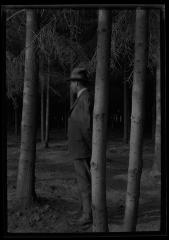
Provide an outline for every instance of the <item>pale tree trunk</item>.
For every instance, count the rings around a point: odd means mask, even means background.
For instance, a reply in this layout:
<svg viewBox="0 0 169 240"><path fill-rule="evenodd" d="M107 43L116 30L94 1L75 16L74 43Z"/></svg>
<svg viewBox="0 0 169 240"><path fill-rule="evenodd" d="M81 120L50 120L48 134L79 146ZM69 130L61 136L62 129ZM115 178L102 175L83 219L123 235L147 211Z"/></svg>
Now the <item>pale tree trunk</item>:
<svg viewBox="0 0 169 240"><path fill-rule="evenodd" d="M160 175L161 173L161 71L160 67L161 63L160 58L160 19L157 26L157 28L158 34L157 32L158 40L158 45L156 55L156 114L155 133L155 147L153 168L152 169L155 175Z"/></svg>
<svg viewBox="0 0 169 240"><path fill-rule="evenodd" d="M155 136L155 154L154 158L153 169L151 169L159 174L160 174L161 170L161 104L160 87L160 63L157 64L156 75L156 119ZM160 62L160 61L161 60L157 61Z"/></svg>
<svg viewBox="0 0 169 240"><path fill-rule="evenodd" d="M92 151L91 169L92 179L92 199L93 221L93 232L104 232L108 231L107 209L106 206L106 153L107 129L108 102L109 75L110 46L111 40L111 11L107 10L99 10L98 23L98 32L97 55L96 82L95 85L95 97L93 119L93 128Z"/></svg>
<svg viewBox="0 0 169 240"><path fill-rule="evenodd" d="M140 191L140 182L142 170L142 154L143 132L144 105L145 96L144 95L145 91L144 86L145 88L146 73L147 61L148 31L148 15L147 10L137 8L136 13L135 36L135 47L134 70L133 82L132 95L132 105L131 122L130 145L129 159L128 178L126 198L125 208L124 227L124 231L135 231L136 229L138 208Z"/></svg>
<svg viewBox="0 0 169 240"><path fill-rule="evenodd" d="M163 216L161 219L161 226L160 231L164 233L165 232L166 234L167 230L167 224L166 220L168 215L167 208L168 199L167 198L167 176L168 172L167 165L168 161L167 154L166 154L168 146L167 145L167 124L168 126L167 117L167 93L168 95L167 89L167 85L166 70L167 72L166 61L167 57L166 50L166 44L167 46L166 37L166 24L165 13L166 15L165 5L163 4L160 14L160 63L161 83L160 81L161 89L161 99L160 103L161 111L161 132L163 136L163 143L160 148L161 154L161 162L160 167L162 171L160 171L161 173L161 178L160 180L162 181L161 188L162 195L161 196L161 216Z"/></svg>
<svg viewBox="0 0 169 240"><path fill-rule="evenodd" d="M42 58L39 59L40 63L40 75L41 91L41 143L44 144L44 82L45 78L44 80L43 68L44 64L44 59L42 55Z"/></svg>
<svg viewBox="0 0 169 240"><path fill-rule="evenodd" d="M48 75L46 89L46 127L45 131L46 129L45 138L45 148L48 148L49 136L49 103L50 97L49 99L50 95L49 96L50 92L49 94L50 80L50 60L48 57Z"/></svg>
<svg viewBox="0 0 169 240"><path fill-rule="evenodd" d="M125 70L125 66L124 69L124 84L123 88L124 96L124 105L123 103L124 107L124 124L123 139L124 143L128 143L128 137L129 129L128 131L129 123L129 106L128 91L128 87L126 79Z"/></svg>
<svg viewBox="0 0 169 240"><path fill-rule="evenodd" d="M37 31L37 15L36 11L32 9L28 9L26 12L26 39L25 62L25 70L24 81L23 100L22 120L21 131L21 140L20 155L18 167L17 184L17 196L18 202L23 208L28 207L32 204L35 197L35 170L36 148L36 126L37 128L36 121L37 117L36 115L37 107L36 109L37 101L37 91L38 85L37 87L38 80L37 63L37 59L35 51L35 43L33 40Z"/></svg>

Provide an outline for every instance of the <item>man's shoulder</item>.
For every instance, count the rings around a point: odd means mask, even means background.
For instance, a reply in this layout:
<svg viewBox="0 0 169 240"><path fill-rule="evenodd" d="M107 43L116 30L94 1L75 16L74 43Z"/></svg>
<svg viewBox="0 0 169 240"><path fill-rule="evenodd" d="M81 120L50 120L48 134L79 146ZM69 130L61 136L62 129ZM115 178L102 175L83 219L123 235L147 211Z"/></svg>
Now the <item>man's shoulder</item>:
<svg viewBox="0 0 169 240"><path fill-rule="evenodd" d="M79 98L80 104L85 104L86 106L86 104L90 107L88 108L93 108L94 100L91 93L87 90L85 90L82 94L80 100Z"/></svg>
<svg viewBox="0 0 169 240"><path fill-rule="evenodd" d="M90 104L94 103L93 102L93 98L91 93L87 90L85 90L82 94L79 100L82 102L88 102Z"/></svg>
<svg viewBox="0 0 169 240"><path fill-rule="evenodd" d="M90 96L90 94L88 90L86 88L81 94L80 98L83 99L89 98Z"/></svg>

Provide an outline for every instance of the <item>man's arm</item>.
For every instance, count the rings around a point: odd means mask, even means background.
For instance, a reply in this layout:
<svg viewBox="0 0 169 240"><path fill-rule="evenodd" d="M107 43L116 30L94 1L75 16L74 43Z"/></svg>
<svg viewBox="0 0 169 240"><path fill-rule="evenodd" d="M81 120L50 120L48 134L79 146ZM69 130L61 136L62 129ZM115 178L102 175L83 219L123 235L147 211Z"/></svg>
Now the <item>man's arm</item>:
<svg viewBox="0 0 169 240"><path fill-rule="evenodd" d="M92 118L93 110L92 103L90 97L88 97L83 101L82 116L82 123L81 128L83 137L88 146L91 151L92 147Z"/></svg>

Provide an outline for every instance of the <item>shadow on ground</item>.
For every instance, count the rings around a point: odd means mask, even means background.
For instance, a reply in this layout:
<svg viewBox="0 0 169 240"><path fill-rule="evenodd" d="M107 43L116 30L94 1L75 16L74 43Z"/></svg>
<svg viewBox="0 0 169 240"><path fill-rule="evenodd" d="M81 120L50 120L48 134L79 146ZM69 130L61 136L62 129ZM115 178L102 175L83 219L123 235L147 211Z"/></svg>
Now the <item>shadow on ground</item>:
<svg viewBox="0 0 169 240"><path fill-rule="evenodd" d="M7 146L7 157L8 213L8 232L19 232L30 233L34 232L47 233L92 232L91 225L84 229L79 226L77 221L80 216L80 203L79 196L73 163L69 160L69 156L67 148L67 140L62 137L59 141L59 134L55 142L54 134L49 146L46 150L38 141L37 145L36 174L36 192L40 203L32 207L29 211L22 213L19 209L15 208L15 202L17 167L19 156L19 141L9 136ZM121 138L116 139L112 138L108 142L106 167L107 171L107 176L106 180L107 184L107 203L109 230L113 232L122 232L122 227L124 214L125 198L127 183L127 176L129 149L129 145L123 143ZM156 180L152 180L149 174L152 165L153 157L153 147L150 141L144 143L143 154L144 167L141 182L141 187L139 213L137 231L158 231L160 224L160 186Z"/></svg>

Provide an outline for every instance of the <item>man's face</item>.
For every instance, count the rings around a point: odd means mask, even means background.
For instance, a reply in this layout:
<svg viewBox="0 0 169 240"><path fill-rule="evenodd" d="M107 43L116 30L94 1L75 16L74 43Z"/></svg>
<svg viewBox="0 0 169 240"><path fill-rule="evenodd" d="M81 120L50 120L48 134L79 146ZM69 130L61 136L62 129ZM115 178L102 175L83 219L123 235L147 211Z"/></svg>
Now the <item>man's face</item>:
<svg viewBox="0 0 169 240"><path fill-rule="evenodd" d="M77 93L77 82L75 81L71 81L70 85L71 89L74 94Z"/></svg>

